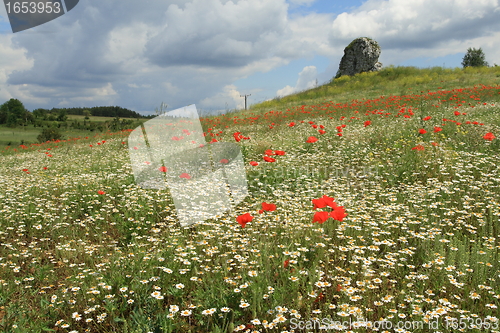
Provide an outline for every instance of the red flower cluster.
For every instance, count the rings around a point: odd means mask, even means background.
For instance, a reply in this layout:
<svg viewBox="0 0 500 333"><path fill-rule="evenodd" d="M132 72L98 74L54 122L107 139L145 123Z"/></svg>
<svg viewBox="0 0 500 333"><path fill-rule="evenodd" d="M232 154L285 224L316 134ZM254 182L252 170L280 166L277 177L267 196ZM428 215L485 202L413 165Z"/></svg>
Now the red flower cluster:
<svg viewBox="0 0 500 333"><path fill-rule="evenodd" d="M493 133L489 132L487 133L482 137L486 140L493 141L491 140L495 139L495 135L494 137Z"/></svg>
<svg viewBox="0 0 500 333"><path fill-rule="evenodd" d="M324 194L321 198L312 200L313 206L314 204L314 209L323 208L327 206L333 209L329 212L326 211L316 212L313 218L313 222L319 222L320 224L324 223L327 219L331 217L335 220L342 222L347 215L345 211L343 206L339 206L334 202L334 198L329 197Z"/></svg>
<svg viewBox="0 0 500 333"><path fill-rule="evenodd" d="M246 137L241 134L241 132L236 132L232 134L234 135L233 136L236 141L239 142L243 139L245 140L249 140L250 138L251 137Z"/></svg>

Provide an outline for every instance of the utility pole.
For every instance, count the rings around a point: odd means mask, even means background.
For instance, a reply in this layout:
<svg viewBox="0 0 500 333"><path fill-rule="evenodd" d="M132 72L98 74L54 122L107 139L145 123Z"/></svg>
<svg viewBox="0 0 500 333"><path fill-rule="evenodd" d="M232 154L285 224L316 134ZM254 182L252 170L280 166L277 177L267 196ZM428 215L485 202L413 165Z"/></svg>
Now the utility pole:
<svg viewBox="0 0 500 333"><path fill-rule="evenodd" d="M245 110L247 110L247 97L252 95L250 94L246 95L240 95L240 97L244 97L245 99Z"/></svg>

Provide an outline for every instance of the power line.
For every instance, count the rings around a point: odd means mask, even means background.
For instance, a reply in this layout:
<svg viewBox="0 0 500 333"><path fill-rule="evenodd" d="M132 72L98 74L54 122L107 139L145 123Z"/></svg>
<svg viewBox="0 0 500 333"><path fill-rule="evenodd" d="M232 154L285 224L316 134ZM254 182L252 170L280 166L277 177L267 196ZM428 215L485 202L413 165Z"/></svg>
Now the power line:
<svg viewBox="0 0 500 333"><path fill-rule="evenodd" d="M240 95L240 97L244 97L245 99L245 110L247 110L247 97L252 95L250 94L246 95Z"/></svg>

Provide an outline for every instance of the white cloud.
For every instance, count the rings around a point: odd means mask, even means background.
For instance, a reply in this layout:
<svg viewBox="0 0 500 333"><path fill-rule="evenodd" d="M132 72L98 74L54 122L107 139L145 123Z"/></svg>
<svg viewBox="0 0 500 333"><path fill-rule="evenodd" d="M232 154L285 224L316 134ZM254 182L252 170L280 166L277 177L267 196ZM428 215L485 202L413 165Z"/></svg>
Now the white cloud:
<svg viewBox="0 0 500 333"><path fill-rule="evenodd" d="M380 43L383 49L390 49L431 48L455 40L462 41L484 35L500 29L500 16L498 0L421 0L417 1L395 0L384 1L380 0L369 0L352 13L342 13L333 21L330 40L335 45L348 43L353 39L358 37L367 36L374 38Z"/></svg>
<svg viewBox="0 0 500 333"><path fill-rule="evenodd" d="M295 87L287 86L277 91L277 96L281 96L280 97L292 94L297 92L315 87L318 74L315 66L307 66L299 73L299 77L296 83Z"/></svg>
<svg viewBox="0 0 500 333"><path fill-rule="evenodd" d="M200 102L199 106L204 109L219 110L221 106L225 106L229 109L233 109L235 108L240 109L244 108L245 104L242 94L238 91L236 86L232 85L226 85L222 90L222 91L213 96L204 99Z"/></svg>

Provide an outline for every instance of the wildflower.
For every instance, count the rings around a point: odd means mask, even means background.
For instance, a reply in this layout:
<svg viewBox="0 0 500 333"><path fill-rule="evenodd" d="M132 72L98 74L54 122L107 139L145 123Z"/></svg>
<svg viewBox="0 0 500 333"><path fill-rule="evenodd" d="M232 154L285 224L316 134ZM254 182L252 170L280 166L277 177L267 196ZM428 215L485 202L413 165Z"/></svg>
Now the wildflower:
<svg viewBox="0 0 500 333"><path fill-rule="evenodd" d="M264 156L263 159L267 162L274 162L277 161L273 158L266 156Z"/></svg>
<svg viewBox="0 0 500 333"><path fill-rule="evenodd" d="M314 136L310 136L307 140L306 142L309 143L313 143L319 140L315 137Z"/></svg>
<svg viewBox="0 0 500 333"><path fill-rule="evenodd" d="M287 125L290 127L291 127L295 126L295 122L292 122Z"/></svg>
<svg viewBox="0 0 500 333"><path fill-rule="evenodd" d="M422 119L425 121L432 119L431 118L431 116L428 116Z"/></svg>
<svg viewBox="0 0 500 333"><path fill-rule="evenodd" d="M169 310L169 312L174 313L178 312L179 311L179 307L176 305L170 305Z"/></svg>
<svg viewBox="0 0 500 333"><path fill-rule="evenodd" d="M252 161L248 163L253 166L258 166L259 164L259 163L255 161Z"/></svg>
<svg viewBox="0 0 500 333"><path fill-rule="evenodd" d="M338 207L336 206L338 205L334 202L334 198L329 197L325 195L322 195L324 196L318 199L312 199L312 202L314 206L314 209L321 208L328 206L332 208Z"/></svg>
<svg viewBox="0 0 500 333"><path fill-rule="evenodd" d="M428 132L424 129L420 129L419 132L421 134L425 134Z"/></svg>
<svg viewBox="0 0 500 333"><path fill-rule="evenodd" d="M438 132L442 131L442 128L440 127L435 126L434 128L434 132Z"/></svg>
<svg viewBox="0 0 500 333"><path fill-rule="evenodd" d="M249 276L254 277L258 275L257 271L249 271L248 274Z"/></svg>
<svg viewBox="0 0 500 333"><path fill-rule="evenodd" d="M276 205L274 204L269 204L265 202L263 202L262 205L262 210L267 211L275 211L276 209Z"/></svg>
<svg viewBox="0 0 500 333"><path fill-rule="evenodd" d="M180 178L191 179L191 176L190 175L186 173L183 173L179 176Z"/></svg>
<svg viewBox="0 0 500 333"><path fill-rule="evenodd" d="M202 311L202 314L205 315L211 315L216 312L216 309L214 308L210 308L212 309L209 309Z"/></svg>
<svg viewBox="0 0 500 333"><path fill-rule="evenodd" d="M321 224L323 223L330 217L328 212L316 212L313 218L313 223L315 222L319 222Z"/></svg>
<svg viewBox="0 0 500 333"><path fill-rule="evenodd" d="M286 154L286 152L281 150L276 150L274 151L275 155L277 155L282 156Z"/></svg>
<svg viewBox="0 0 500 333"><path fill-rule="evenodd" d="M487 133L483 136L483 139L491 141L496 138L495 137L493 134L494 133L489 132Z"/></svg>
<svg viewBox="0 0 500 333"><path fill-rule="evenodd" d="M161 172L167 172L168 169L164 166L161 167L157 169Z"/></svg>
<svg viewBox="0 0 500 333"><path fill-rule="evenodd" d="M183 289L185 286L181 283L177 284L174 286L178 289Z"/></svg>
<svg viewBox="0 0 500 333"><path fill-rule="evenodd" d="M222 164L226 164L230 162L226 159L221 159L220 162Z"/></svg>
<svg viewBox="0 0 500 333"><path fill-rule="evenodd" d="M412 148L412 150L415 150L422 151L426 148L425 147L421 145L418 145Z"/></svg>
<svg viewBox="0 0 500 333"><path fill-rule="evenodd" d="M339 206L334 209L334 210L330 212L330 217L331 217L335 220L342 222L344 217L348 216L347 215L344 210L344 208L343 206Z"/></svg>
<svg viewBox="0 0 500 333"><path fill-rule="evenodd" d="M97 192L99 195L103 195L106 193L104 191L100 190Z"/></svg>
<svg viewBox="0 0 500 333"><path fill-rule="evenodd" d="M253 216L250 215L250 213L246 213L246 214L241 215L237 217L237 221L242 227L243 228L245 227L246 223L251 222L253 220Z"/></svg>
<svg viewBox="0 0 500 333"><path fill-rule="evenodd" d="M180 312L181 316L190 316L192 312L191 310L184 310Z"/></svg>
<svg viewBox="0 0 500 333"><path fill-rule="evenodd" d="M369 121L365 121L364 123L364 127L366 127L370 125L371 125L371 121L367 120Z"/></svg>

